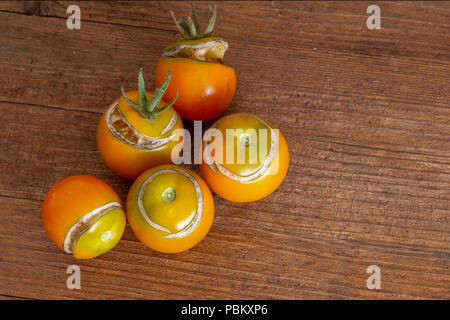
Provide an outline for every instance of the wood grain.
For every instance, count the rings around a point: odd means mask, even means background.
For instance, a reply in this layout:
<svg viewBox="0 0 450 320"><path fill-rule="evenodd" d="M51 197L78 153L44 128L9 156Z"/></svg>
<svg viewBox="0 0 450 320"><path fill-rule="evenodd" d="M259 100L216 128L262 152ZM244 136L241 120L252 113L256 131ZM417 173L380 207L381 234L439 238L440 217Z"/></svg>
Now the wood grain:
<svg viewBox="0 0 450 320"><path fill-rule="evenodd" d="M178 39L168 15L170 9L183 16L190 2L79 2L82 12L82 30L69 31L66 27L66 2L0 2L0 143L0 297L67 299L122 298L177 299L181 298L332 299L360 298L365 299L450 299L450 94L450 12L448 2L379 2L382 12L382 30L368 31L365 25L367 2L220 2L216 33L231 41L225 61L234 67L238 76L238 88L231 106L226 112L249 111L263 115L279 127L288 141L291 159L288 175L279 189L266 199L248 204L235 204L215 196L216 215L212 229L204 241L185 253L168 255L152 251L139 242L128 227L118 247L96 259L80 262L58 251L45 234L40 219L40 207L47 190L60 179L72 174L89 173L104 179L125 198L131 182L116 176L102 163L96 147L95 135L97 123L106 106L119 95L120 85L130 88L136 87L136 71L143 66L146 80L151 86L156 60L165 46ZM66 267L71 264L79 264L82 271L82 290L66 289ZM368 290L366 268L374 263L382 269L382 290ZM207 3L198 2L200 13L206 14Z"/></svg>

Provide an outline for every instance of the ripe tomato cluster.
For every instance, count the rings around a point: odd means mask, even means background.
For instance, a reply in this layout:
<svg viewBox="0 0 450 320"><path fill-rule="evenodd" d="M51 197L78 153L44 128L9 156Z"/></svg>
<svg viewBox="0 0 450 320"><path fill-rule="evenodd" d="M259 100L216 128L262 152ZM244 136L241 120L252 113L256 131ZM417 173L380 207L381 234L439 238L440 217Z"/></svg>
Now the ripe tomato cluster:
<svg viewBox="0 0 450 320"><path fill-rule="evenodd" d="M125 208L116 192L102 180L88 175L79 175L66 178L54 185L45 197L42 209L42 219L45 230L59 248L79 259L93 258L113 248L120 240L127 220L136 237L149 247L157 251L169 253L181 252L192 248L206 236L212 224L214 216L214 202L209 187L218 195L230 201L239 202L255 201L267 196L281 184L288 170L289 156L287 144L282 134L269 122L258 115L250 113L234 113L221 118L214 123L210 129L216 136L203 137L200 170L204 179L190 170L174 164L181 155L174 150L184 139L182 118L200 121L216 118L227 108L233 98L236 86L236 76L233 68L224 64L222 60L229 44L223 39L211 36L216 17L216 8L211 9L212 17L204 33L199 33L200 27L192 5L187 21L176 19L172 12L172 17L184 40L167 46L157 63L155 78L156 89L154 93L147 92L142 69L138 75L138 90L125 92L122 86L122 95L107 108L99 122L97 132L97 144L102 159L111 170L123 177L135 180L128 193ZM244 161L233 161L240 156Z"/></svg>

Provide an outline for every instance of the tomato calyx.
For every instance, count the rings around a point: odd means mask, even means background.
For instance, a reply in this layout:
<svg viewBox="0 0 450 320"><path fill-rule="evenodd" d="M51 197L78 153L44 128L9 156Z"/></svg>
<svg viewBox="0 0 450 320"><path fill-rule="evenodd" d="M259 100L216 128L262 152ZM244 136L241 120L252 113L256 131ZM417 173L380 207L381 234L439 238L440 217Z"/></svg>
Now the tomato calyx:
<svg viewBox="0 0 450 320"><path fill-rule="evenodd" d="M118 106L117 100L107 111L105 117L106 124L110 132L118 139L130 145L141 149L150 150L158 148L166 144L173 139L173 133L165 137L175 126L178 120L178 114L174 111L170 121L161 133L161 137L157 138L150 138L145 136L140 133L129 123L121 112Z"/></svg>
<svg viewBox="0 0 450 320"><path fill-rule="evenodd" d="M173 12L170 13L181 35L186 40L167 46L163 54L163 57L187 58L202 61L219 63L223 63L223 57L228 48L228 44L224 39L217 37L211 37L212 32L215 24L217 10L216 6L209 8L212 14L209 24L205 31L201 33L198 32L200 28L198 20L195 13L195 8L193 4L190 9L190 13L186 23L182 18L177 20Z"/></svg>
<svg viewBox="0 0 450 320"><path fill-rule="evenodd" d="M142 69L140 69L138 77L139 101L140 102L136 102L126 96L123 85L121 88L123 97L127 103L137 111L142 118L155 122L157 116L172 106L176 101L178 97L178 91L173 101L163 107L159 107L161 100L165 93L168 87L170 82L171 76L170 70L168 71L168 75L161 87L156 89L154 94L149 101L146 96L145 83L143 75Z"/></svg>
<svg viewBox="0 0 450 320"><path fill-rule="evenodd" d="M190 8L189 15L186 22L182 19L177 20L172 10L171 15L173 20L176 25L181 36L186 40L192 40L204 38L208 37L211 35L214 28L217 12L217 7L215 6L213 7L209 6L209 9L212 15L210 19L209 23L207 27L203 33L199 33L200 27L199 22L196 16L195 11L195 7L193 3Z"/></svg>

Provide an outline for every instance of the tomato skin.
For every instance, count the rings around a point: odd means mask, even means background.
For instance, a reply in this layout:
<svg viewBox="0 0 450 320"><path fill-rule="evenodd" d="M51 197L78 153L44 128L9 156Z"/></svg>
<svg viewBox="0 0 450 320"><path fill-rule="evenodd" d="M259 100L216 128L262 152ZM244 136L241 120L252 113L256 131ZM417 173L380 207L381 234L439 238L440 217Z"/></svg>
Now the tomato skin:
<svg viewBox="0 0 450 320"><path fill-rule="evenodd" d="M145 172L136 179L129 191L126 203L128 221L134 233L138 239L150 248L157 251L167 253L175 253L184 251L193 247L205 237L209 230L212 224L214 216L214 202L210 191L206 183L195 173L188 169L173 165L163 165L153 168ZM196 229L186 236L181 238L164 238L168 233L154 228L146 221L138 206L138 196L139 190L143 182L152 174L165 169L183 170L189 174L197 181L200 186L203 197L203 206L201 219ZM167 217L167 223L171 225L175 225L180 222L180 217L173 214L184 210L187 204L192 202L192 198L186 198L186 192L182 190L184 186L177 186L177 200L163 209L151 214L156 215L155 219L163 220ZM161 175L163 179L169 184L174 182L174 178ZM190 181L184 187L189 187Z"/></svg>
<svg viewBox="0 0 450 320"><path fill-rule="evenodd" d="M178 141L170 141L166 144L158 148L150 150L144 149L140 149L117 138L109 129L106 123L106 110L99 122L97 132L97 143L100 155L107 166L113 171L122 177L129 179L134 179L146 170L155 166L172 162L171 154L173 149L178 143ZM181 119L178 115L178 119L173 130L183 128L183 124ZM108 107L107 111L115 104L113 103Z"/></svg>
<svg viewBox="0 0 450 320"><path fill-rule="evenodd" d="M223 175L219 172L217 173L213 172L207 164L203 163L200 166L201 173L205 180L213 191L224 199L234 202L250 202L259 200L269 195L278 188L284 179L287 173L289 160L289 155L287 145L284 138L280 133L280 158L278 172L275 174L275 169L276 165L272 165L266 173L257 179L250 182L239 182L231 179Z"/></svg>
<svg viewBox="0 0 450 320"><path fill-rule="evenodd" d="M65 178L54 185L47 194L44 200L42 208L42 222L45 230L52 241L62 250L65 238L70 228L88 213L95 209L113 202L121 204L120 197L110 186L100 179L89 175L76 175ZM110 243L110 247L115 245L120 238L124 230L126 222L125 218L125 214L121 208L115 209L115 219L109 222L115 228L114 243ZM81 252L81 256L74 255L77 258L93 258L88 247L80 248L76 251ZM108 216L107 212L103 217Z"/></svg>
<svg viewBox="0 0 450 320"><path fill-rule="evenodd" d="M93 258L103 253L112 249L119 241L124 231L126 224L126 215L122 209L117 208L113 210L101 217L85 232L79 237L73 251L73 256L78 259L88 259ZM115 238L105 244L102 239L102 235L108 232Z"/></svg>
<svg viewBox="0 0 450 320"><path fill-rule="evenodd" d="M289 165L289 150L284 136L279 131L279 145L278 154L264 173L254 180L248 181L238 181L224 175L219 171L214 172L206 162L204 158L200 166L200 170L203 177L212 190L224 199L234 202L250 202L259 200L269 195L278 188L284 179L287 173ZM237 127L229 129L238 129L239 125ZM228 117L233 115L228 115Z"/></svg>
<svg viewBox="0 0 450 320"><path fill-rule="evenodd" d="M157 87L161 86L170 70L172 78L164 97L165 101L172 101L175 97L178 90L179 96L173 107L179 112L182 117L191 120L200 120L204 121L212 119L221 114L230 104L235 92L236 86L236 75L233 68L224 64L199 61L187 58L161 57L157 62L156 68L155 83Z"/></svg>
<svg viewBox="0 0 450 320"><path fill-rule="evenodd" d="M140 134L149 138L162 138L171 134L167 133L162 136L161 137L161 133L171 120L172 116L175 111L171 108L162 113L157 116L157 120L152 122L144 118L130 105L125 100L122 95L118 100L118 108L121 112L125 118ZM135 90L126 93L127 97L134 101L139 101L139 91ZM152 93L146 92L146 98L150 101L154 95ZM158 107L162 107L166 105L165 101L160 101Z"/></svg>

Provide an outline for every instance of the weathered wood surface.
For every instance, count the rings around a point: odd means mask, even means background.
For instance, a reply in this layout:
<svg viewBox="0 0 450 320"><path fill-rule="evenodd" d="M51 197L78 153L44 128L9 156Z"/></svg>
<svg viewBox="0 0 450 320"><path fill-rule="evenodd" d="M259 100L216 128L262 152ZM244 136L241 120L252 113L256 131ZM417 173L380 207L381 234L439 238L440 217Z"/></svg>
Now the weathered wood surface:
<svg viewBox="0 0 450 320"><path fill-rule="evenodd" d="M307 298L333 299L346 298L450 298L450 2L380 2L383 29L370 31L366 27L366 9L370 2L218 2L219 14L215 34L230 40L226 62L234 67L238 76L238 88L232 104L226 112L251 111L262 115L280 127L290 146L291 162L287 177L278 190L266 199L248 204L234 204L215 196L216 215L212 229L204 241L185 253L169 255L152 251L139 242L128 227L118 246L98 259L78 261L60 252L46 236L40 220L40 208L45 194L54 183L68 175L84 173L96 175L111 184L124 199L131 182L117 177L101 161L95 143L96 125L106 106L119 95L120 84L130 89L136 86L136 71L143 66L147 83L152 84L156 60L165 46L179 38L167 12L172 8L178 16L186 14L190 2L77 2L82 11L82 29L71 31L66 28L66 2L0 2L0 220L0 298L262 298L298 299ZM66 267L77 263L82 269L82 290L66 289ZM368 290L366 268L374 264L380 266L382 273L382 290ZM201 2L196 6L206 15L207 3Z"/></svg>

